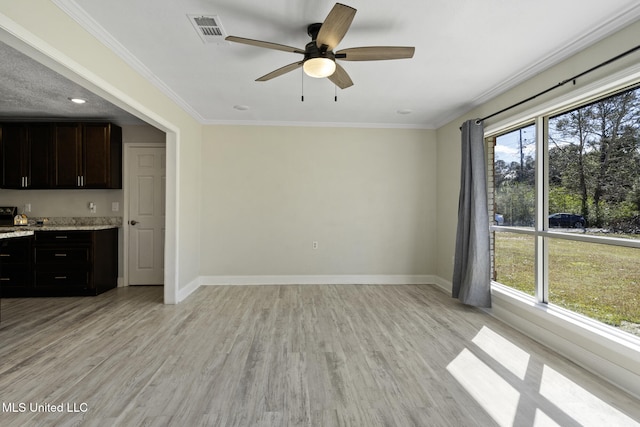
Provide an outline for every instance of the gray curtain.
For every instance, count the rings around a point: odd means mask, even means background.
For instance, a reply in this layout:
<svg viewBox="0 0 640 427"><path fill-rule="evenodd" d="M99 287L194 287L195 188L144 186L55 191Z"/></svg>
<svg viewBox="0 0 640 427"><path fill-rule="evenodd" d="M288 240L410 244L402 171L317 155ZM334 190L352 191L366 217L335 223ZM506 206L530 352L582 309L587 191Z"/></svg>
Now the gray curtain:
<svg viewBox="0 0 640 427"><path fill-rule="evenodd" d="M489 223L487 201L486 170L483 124L470 119L462 125L462 148L461 181L458 214L458 221L455 252L452 295L465 304L480 307L491 307L490 280L490 250Z"/></svg>

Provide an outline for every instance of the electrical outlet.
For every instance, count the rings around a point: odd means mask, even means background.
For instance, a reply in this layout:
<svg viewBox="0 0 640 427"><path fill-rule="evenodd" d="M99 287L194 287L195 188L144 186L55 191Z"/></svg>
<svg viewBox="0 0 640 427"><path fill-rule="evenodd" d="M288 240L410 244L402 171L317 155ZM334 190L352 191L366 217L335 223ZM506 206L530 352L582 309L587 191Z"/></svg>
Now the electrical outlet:
<svg viewBox="0 0 640 427"><path fill-rule="evenodd" d="M112 206L111 208L112 212L118 212L119 210L119 202L112 202Z"/></svg>
<svg viewBox="0 0 640 427"><path fill-rule="evenodd" d="M312 244L312 249L314 249L314 250L318 249L318 241L313 241Z"/></svg>
<svg viewBox="0 0 640 427"><path fill-rule="evenodd" d="M90 202L89 205L89 209L91 213L96 213L96 204L94 202Z"/></svg>
<svg viewBox="0 0 640 427"><path fill-rule="evenodd" d="M24 212L26 213L30 213L31 211L31 205L30 203L26 203L24 206Z"/></svg>

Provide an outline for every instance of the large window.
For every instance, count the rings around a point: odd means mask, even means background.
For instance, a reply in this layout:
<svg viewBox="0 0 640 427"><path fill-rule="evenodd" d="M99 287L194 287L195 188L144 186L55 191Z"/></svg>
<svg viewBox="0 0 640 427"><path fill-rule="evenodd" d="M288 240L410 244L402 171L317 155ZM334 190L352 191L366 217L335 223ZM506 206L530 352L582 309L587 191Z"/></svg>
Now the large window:
<svg viewBox="0 0 640 427"><path fill-rule="evenodd" d="M493 177L492 184L493 250L494 280L522 292L542 303L561 307L640 336L640 88L636 87L554 115L530 118L533 122L488 138Z"/></svg>

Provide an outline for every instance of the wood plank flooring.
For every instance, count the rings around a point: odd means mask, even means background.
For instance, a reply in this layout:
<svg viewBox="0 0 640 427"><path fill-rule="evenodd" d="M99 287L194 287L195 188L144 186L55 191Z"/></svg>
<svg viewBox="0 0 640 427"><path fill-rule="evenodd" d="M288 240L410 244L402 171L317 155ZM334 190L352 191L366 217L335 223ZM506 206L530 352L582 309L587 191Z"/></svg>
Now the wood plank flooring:
<svg viewBox="0 0 640 427"><path fill-rule="evenodd" d="M178 306L162 305L162 287L119 288L95 297L44 299L2 299L0 331L0 426L319 426L517 426L640 425L640 402L602 381L480 311L461 305L434 286L304 286L235 286L203 287Z"/></svg>

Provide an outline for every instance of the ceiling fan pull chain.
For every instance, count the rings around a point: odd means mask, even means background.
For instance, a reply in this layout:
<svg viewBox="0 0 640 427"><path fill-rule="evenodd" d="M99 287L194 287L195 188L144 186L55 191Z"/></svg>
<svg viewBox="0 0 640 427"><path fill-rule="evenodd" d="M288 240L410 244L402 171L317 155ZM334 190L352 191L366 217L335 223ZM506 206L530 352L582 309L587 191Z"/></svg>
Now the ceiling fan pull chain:
<svg viewBox="0 0 640 427"><path fill-rule="evenodd" d="M334 84L334 102L337 102L338 99L337 94L337 85Z"/></svg>
<svg viewBox="0 0 640 427"><path fill-rule="evenodd" d="M304 73L302 70L301 75L301 102L304 102Z"/></svg>

